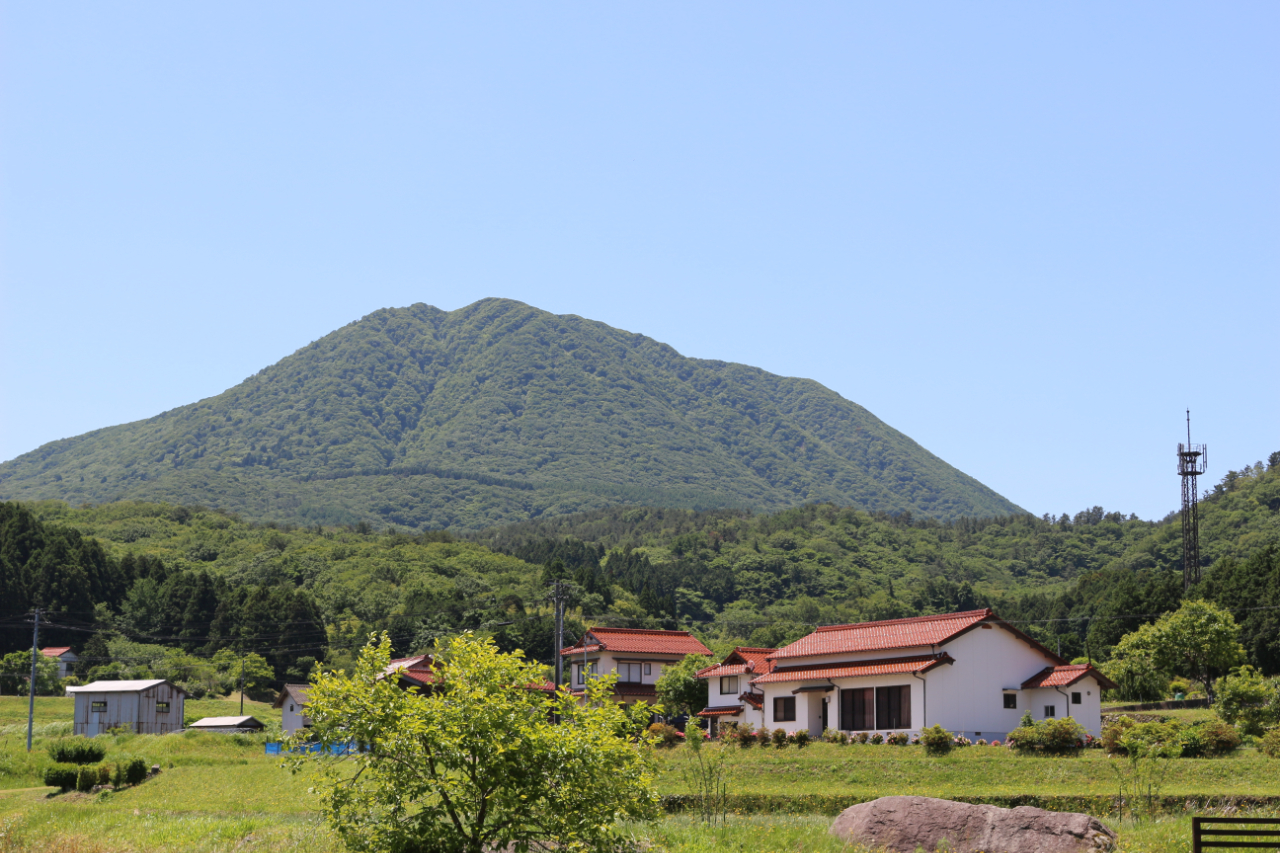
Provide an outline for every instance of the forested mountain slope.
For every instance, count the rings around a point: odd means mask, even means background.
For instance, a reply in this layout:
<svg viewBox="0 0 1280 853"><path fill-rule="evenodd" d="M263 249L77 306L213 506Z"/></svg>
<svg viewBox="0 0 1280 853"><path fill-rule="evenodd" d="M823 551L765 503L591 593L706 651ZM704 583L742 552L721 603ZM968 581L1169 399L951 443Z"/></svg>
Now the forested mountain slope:
<svg viewBox="0 0 1280 853"><path fill-rule="evenodd" d="M950 466L861 407L810 380L780 377L745 365L685 358L664 343L574 316L557 316L511 300L488 299L450 313L425 305L381 310L324 337L222 394L140 421L57 441L0 465L0 499L60 499L76 504L129 499L197 503L278 522L470 529L627 503L694 508L736 507L773 510L815 501L944 519L1004 515L1018 510L1010 501Z"/></svg>

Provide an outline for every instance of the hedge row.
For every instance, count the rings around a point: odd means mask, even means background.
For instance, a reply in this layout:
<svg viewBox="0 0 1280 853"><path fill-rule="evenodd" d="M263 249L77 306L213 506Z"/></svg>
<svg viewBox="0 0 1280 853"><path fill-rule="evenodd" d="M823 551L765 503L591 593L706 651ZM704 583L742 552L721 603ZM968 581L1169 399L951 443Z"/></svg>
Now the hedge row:
<svg viewBox="0 0 1280 853"><path fill-rule="evenodd" d="M842 795L747 795L728 796L727 811L738 814L837 815L850 806L877 798ZM1079 812L1096 815L1114 814L1119 806L1116 795L1049 795L1023 794L968 797L963 796L947 797L952 801L979 804L989 804L1007 808L1029 806L1055 811ZM1230 806L1243 809L1257 808L1280 809L1280 796L1260 795L1220 796L1206 795L1160 796L1160 811L1172 814L1199 812ZM660 803L668 814L698 809L701 799L695 795L665 795Z"/></svg>

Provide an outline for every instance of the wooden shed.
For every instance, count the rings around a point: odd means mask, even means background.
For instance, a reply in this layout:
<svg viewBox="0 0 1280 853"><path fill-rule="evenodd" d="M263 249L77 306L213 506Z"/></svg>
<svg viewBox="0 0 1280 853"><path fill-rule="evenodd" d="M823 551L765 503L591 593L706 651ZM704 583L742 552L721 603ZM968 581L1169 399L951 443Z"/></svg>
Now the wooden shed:
<svg viewBox="0 0 1280 853"><path fill-rule="evenodd" d="M164 734L181 730L184 724L184 708L185 690L163 679L137 680L97 681L87 685L67 688L67 693L75 698L73 734L92 737L118 727L139 734Z"/></svg>
<svg viewBox="0 0 1280 853"><path fill-rule="evenodd" d="M229 716L225 717L209 717L203 718L191 724L188 728L193 730L226 733L241 733L262 731L265 727L263 723L252 716Z"/></svg>

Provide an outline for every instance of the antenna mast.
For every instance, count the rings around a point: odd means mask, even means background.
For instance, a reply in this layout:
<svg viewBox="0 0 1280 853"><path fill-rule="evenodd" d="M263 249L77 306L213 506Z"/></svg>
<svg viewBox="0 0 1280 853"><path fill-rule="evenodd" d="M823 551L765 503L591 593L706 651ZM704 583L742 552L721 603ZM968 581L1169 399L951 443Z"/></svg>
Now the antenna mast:
<svg viewBox="0 0 1280 853"><path fill-rule="evenodd" d="M1198 499L1197 476L1204 473L1207 467L1207 446L1191 444L1189 408L1187 414L1187 444L1178 444L1178 470L1182 483L1182 523L1184 592L1201 580L1198 536Z"/></svg>

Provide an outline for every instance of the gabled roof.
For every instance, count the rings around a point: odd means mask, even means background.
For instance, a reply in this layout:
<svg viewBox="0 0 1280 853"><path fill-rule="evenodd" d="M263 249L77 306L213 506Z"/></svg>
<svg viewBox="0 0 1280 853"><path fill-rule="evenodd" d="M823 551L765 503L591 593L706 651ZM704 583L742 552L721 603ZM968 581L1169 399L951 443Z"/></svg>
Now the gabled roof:
<svg viewBox="0 0 1280 853"><path fill-rule="evenodd" d="M1083 665L1067 665L1047 667L1023 683L1020 689L1032 689L1044 687L1064 687L1072 685L1087 677L1093 677L1100 687L1104 689L1117 689L1117 685L1090 664Z"/></svg>
<svg viewBox="0 0 1280 853"><path fill-rule="evenodd" d="M187 728L220 727L253 728L261 728L265 726L253 716L227 716L223 717L209 717L203 718L191 724Z"/></svg>
<svg viewBox="0 0 1280 853"><path fill-rule="evenodd" d="M292 699L295 704L299 706L304 706L308 704L310 684L286 684L278 695L273 705L273 709L281 709L287 699Z"/></svg>
<svg viewBox="0 0 1280 853"><path fill-rule="evenodd" d="M164 679L152 679L148 680L104 680L96 681L86 685L67 687L65 691L69 694L80 693L141 692L163 684L167 684L185 695L186 691Z"/></svg>
<svg viewBox="0 0 1280 853"><path fill-rule="evenodd" d="M759 710L763 708L764 695L751 692L745 692L739 696L740 700L753 707L754 709Z"/></svg>
<svg viewBox="0 0 1280 853"><path fill-rule="evenodd" d="M584 637L587 653L605 650L616 653L675 655L682 656L693 654L710 656L712 651L686 631L675 631L594 627ZM584 646L580 643L576 646L561 649L561 656L570 656L584 653Z"/></svg>
<svg viewBox="0 0 1280 853"><path fill-rule="evenodd" d="M780 666L771 673L753 679L752 684L796 682L814 679L830 679L921 672L925 672L939 665L955 663L949 654L944 653L940 655L923 655L835 664L813 664L789 667Z"/></svg>
<svg viewBox="0 0 1280 853"><path fill-rule="evenodd" d="M722 662L698 671L697 678L706 678L743 674L763 674L773 670L774 663L768 660L768 656L777 650L772 648L736 647Z"/></svg>
<svg viewBox="0 0 1280 853"><path fill-rule="evenodd" d="M739 705L723 706L706 707L695 715L702 717L731 716L739 714L743 712L743 707Z"/></svg>
<svg viewBox="0 0 1280 853"><path fill-rule="evenodd" d="M955 613L863 623L819 627L816 631L773 653L770 657L775 660L806 656L885 650L939 645L965 632L994 615L989 608Z"/></svg>
<svg viewBox="0 0 1280 853"><path fill-rule="evenodd" d="M43 656L50 657L58 657L71 651L71 647L47 647L39 650Z"/></svg>

